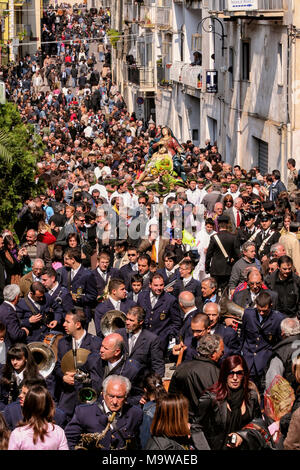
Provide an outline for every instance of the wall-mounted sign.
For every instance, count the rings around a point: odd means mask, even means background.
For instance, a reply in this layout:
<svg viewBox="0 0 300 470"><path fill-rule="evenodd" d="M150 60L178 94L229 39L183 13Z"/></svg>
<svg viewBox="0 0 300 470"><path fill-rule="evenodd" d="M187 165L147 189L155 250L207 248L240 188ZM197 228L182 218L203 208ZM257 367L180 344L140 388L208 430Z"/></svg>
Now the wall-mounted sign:
<svg viewBox="0 0 300 470"><path fill-rule="evenodd" d="M228 0L228 11L243 11L248 10L246 11L257 10L258 8L258 0L244 0L246 1L240 0Z"/></svg>
<svg viewBox="0 0 300 470"><path fill-rule="evenodd" d="M209 93L217 93L218 91L218 71L214 70L207 70L206 73L206 92Z"/></svg>

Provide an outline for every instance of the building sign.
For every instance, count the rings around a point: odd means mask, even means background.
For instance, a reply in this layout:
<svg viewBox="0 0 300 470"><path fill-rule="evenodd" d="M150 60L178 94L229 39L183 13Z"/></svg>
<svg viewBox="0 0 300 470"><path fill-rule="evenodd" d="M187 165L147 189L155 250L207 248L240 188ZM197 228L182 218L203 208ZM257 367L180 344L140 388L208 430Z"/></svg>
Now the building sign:
<svg viewBox="0 0 300 470"><path fill-rule="evenodd" d="M206 73L206 92L209 93L217 93L218 91L218 72L215 70L207 70Z"/></svg>
<svg viewBox="0 0 300 470"><path fill-rule="evenodd" d="M258 0L244 0L246 1L240 0L228 0L228 11L244 11L257 10L258 8Z"/></svg>
<svg viewBox="0 0 300 470"><path fill-rule="evenodd" d="M143 120L144 118L144 101L143 97L137 97L136 101L137 103L136 112L136 116L138 120Z"/></svg>

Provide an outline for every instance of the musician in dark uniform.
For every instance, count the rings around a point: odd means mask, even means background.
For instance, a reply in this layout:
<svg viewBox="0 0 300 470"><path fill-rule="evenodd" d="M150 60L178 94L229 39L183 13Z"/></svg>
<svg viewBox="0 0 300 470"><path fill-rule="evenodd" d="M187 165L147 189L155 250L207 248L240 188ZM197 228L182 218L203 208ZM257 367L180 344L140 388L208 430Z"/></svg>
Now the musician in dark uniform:
<svg viewBox="0 0 300 470"><path fill-rule="evenodd" d="M21 326L27 328L30 332L27 338L27 342L38 341L42 341L46 335L53 329L55 329L57 325L62 323L63 311L62 306L54 303L50 295L47 293L45 288L41 282L36 281L31 284L29 293L25 297L20 299L16 306L16 310L21 322Z"/></svg>
<svg viewBox="0 0 300 470"><path fill-rule="evenodd" d="M149 285L150 289L142 291L139 295L137 303L146 310L145 327L147 329L158 336L161 342L162 348L166 354L168 346L170 340L176 337L182 324L182 316L176 298L171 294L164 292L164 282L163 277L158 273L153 274Z"/></svg>
<svg viewBox="0 0 300 470"><path fill-rule="evenodd" d="M10 348L14 344L18 342L23 343L27 343L27 337L29 333L29 330L22 326L19 318L16 312L16 306L19 301L20 296L21 292L18 285L13 284L5 286L3 290L4 301L0 307L0 320L3 324L6 330L5 339L5 345L6 349Z"/></svg>
<svg viewBox="0 0 300 470"><path fill-rule="evenodd" d="M70 311L74 308L74 305L72 297L68 289L60 284L59 284L57 280L58 276L57 272L54 268L50 267L51 268L44 268L41 275L41 281L43 285L47 290L47 293L51 296L52 300L52 308L55 309L59 306L62 308L63 312L61 323L56 326L56 329L63 326L61 325L64 321L66 313Z"/></svg>
<svg viewBox="0 0 300 470"><path fill-rule="evenodd" d="M143 327L145 316L145 312L143 308L139 306L134 306L129 309L126 316L126 327L115 331L123 337L126 354L128 358L134 359L144 366L146 376L146 373L156 373L162 377L164 376L165 371L165 367L162 348L158 337Z"/></svg>
<svg viewBox="0 0 300 470"><path fill-rule="evenodd" d="M108 286L108 299L98 304L95 310L94 322L97 336L102 337L103 335L101 329L101 321L105 313L111 310L118 310L126 314L130 308L136 304L133 300L127 299L127 294L124 281L121 279L111 279Z"/></svg>
<svg viewBox="0 0 300 470"><path fill-rule="evenodd" d="M254 240L256 245L256 251L259 258L261 262L265 261L270 253L270 249L272 245L278 242L280 237L280 232L276 231L271 228L272 220L272 216L264 212L260 217L260 230Z"/></svg>
<svg viewBox="0 0 300 470"><path fill-rule="evenodd" d="M183 291L189 291L193 293L196 298L201 296L201 286L200 282L193 278L192 273L194 266L192 261L188 259L183 259L180 263L179 267L180 279L177 280L174 286L173 291L170 290L172 294L177 298L179 294Z"/></svg>
<svg viewBox="0 0 300 470"><path fill-rule="evenodd" d="M176 269L176 257L172 252L166 251L164 252L163 258L164 264L164 268L158 269L157 272L163 276L165 284L166 285L175 280L179 280L180 278L180 274L178 266Z"/></svg>
<svg viewBox="0 0 300 470"><path fill-rule="evenodd" d="M280 323L286 316L282 313L272 309L271 304L271 297L269 293L264 291L259 294L256 298L256 308L246 308L242 319L241 334L241 349L250 371L250 377L256 384L261 394L264 390L264 379L265 369L272 355L273 347L282 339Z"/></svg>
<svg viewBox="0 0 300 470"><path fill-rule="evenodd" d="M105 289L109 283L110 279L115 278L120 278L120 270L110 267L109 268L110 259L110 255L105 252L101 252L98 256L98 261L97 268L91 271L92 277L91 282L96 286L97 292L97 299L101 300L100 299L103 295Z"/></svg>
<svg viewBox="0 0 300 470"><path fill-rule="evenodd" d="M6 406L2 413L8 426L11 431L17 427L18 423L23 420L22 408L24 403L25 398L27 393L32 386L39 385L43 386L47 388L46 382L41 378L36 377L36 378L25 379L22 384L21 390L18 399L7 405ZM55 410L54 419L56 424L63 428L67 425L67 418L65 412L55 406Z"/></svg>
<svg viewBox="0 0 300 470"><path fill-rule="evenodd" d="M79 246L74 248L70 248L65 251L64 258L64 267L59 269L60 279L60 283L70 291L75 306L83 309L86 316L86 323L85 327L87 328L92 316L91 310L95 303L97 296L97 288L94 279L90 270L82 266L81 261L81 250Z"/></svg>
<svg viewBox="0 0 300 470"><path fill-rule="evenodd" d="M110 375L104 381L102 395L97 403L77 406L73 417L66 427L65 432L68 442L69 448L73 450L78 443L82 447L87 449L116 450L127 449L131 448L135 449L139 447L139 429L142 422L142 411L140 407L132 406L125 402L131 388L131 384L128 378L118 375Z"/></svg>
<svg viewBox="0 0 300 470"><path fill-rule="evenodd" d="M209 245L207 251L205 265L205 271L215 278L218 284L218 287L222 289L227 286L231 273L233 262L237 260L239 256L239 253L236 248L235 243L235 238L236 236L229 232L228 229L229 217L223 215L218 218L219 231L217 235L225 251L224 254L216 239L216 235L211 236Z"/></svg>
<svg viewBox="0 0 300 470"><path fill-rule="evenodd" d="M75 373L71 371L63 372L61 369L61 362L64 356L68 351L82 348L91 352L91 357L81 369L88 373L92 383L99 387L101 382L99 373L96 369L96 364L101 344L101 340L97 337L87 332L84 328L86 321L84 312L77 309L75 312L67 312L63 326L67 335L61 339L58 344L57 361L53 373L56 383L56 396L59 406L67 415L70 419L74 411L75 407L78 403L78 391L83 387L82 383L74 378Z"/></svg>
<svg viewBox="0 0 300 470"><path fill-rule="evenodd" d="M179 294L178 299L179 307L183 313L182 324L178 334L178 338L182 341L184 341L186 337L191 334L191 322L193 318L198 312L197 307L195 303L195 297L193 293L189 291L183 291Z"/></svg>

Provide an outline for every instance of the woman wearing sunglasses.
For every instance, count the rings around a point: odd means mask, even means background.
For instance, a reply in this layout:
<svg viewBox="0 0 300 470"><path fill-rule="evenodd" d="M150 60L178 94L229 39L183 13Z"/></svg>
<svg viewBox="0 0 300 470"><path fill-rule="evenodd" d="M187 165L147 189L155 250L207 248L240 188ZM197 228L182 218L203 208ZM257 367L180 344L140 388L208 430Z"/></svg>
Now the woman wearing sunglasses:
<svg viewBox="0 0 300 470"><path fill-rule="evenodd" d="M264 427L259 402L259 397L255 387L249 380L249 371L246 363L243 357L239 355L233 355L224 359L221 365L219 379L220 380L202 394L199 401L198 415L195 420L204 434L209 446L213 450L223 450L238 449L249 450L258 449L266 447L266 443L265 438L269 437L267 431Z"/></svg>

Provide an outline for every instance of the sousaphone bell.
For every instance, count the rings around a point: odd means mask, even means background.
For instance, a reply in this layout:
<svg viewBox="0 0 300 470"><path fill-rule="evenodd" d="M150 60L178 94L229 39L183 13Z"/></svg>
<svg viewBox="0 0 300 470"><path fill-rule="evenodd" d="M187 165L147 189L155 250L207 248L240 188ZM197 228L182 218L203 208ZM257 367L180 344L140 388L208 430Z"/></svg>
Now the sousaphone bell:
<svg viewBox="0 0 300 470"><path fill-rule="evenodd" d="M100 328L103 335L106 336L112 333L118 329L120 328L124 328L126 323L126 314L123 312L119 310L110 310L104 314L101 320L100 324Z"/></svg>
<svg viewBox="0 0 300 470"><path fill-rule="evenodd" d="M41 342L30 342L27 346L31 353L38 367L39 373L45 378L49 376L53 370L55 366L56 361L55 354L53 350L50 346L45 343Z"/></svg>

